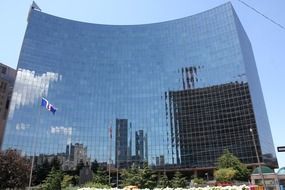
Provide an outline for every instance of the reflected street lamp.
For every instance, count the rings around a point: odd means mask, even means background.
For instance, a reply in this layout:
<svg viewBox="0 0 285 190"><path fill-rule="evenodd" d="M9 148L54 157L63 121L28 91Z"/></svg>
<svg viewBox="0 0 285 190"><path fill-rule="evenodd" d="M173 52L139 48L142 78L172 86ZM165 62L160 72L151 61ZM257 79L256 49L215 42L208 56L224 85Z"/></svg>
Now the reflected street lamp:
<svg viewBox="0 0 285 190"><path fill-rule="evenodd" d="M250 130L251 133L254 146L257 159L259 168L259 173L262 179L262 182L264 186L265 190L267 189L266 186L263 173L262 170L260 161L257 149L255 140L253 132L253 130L251 127Z"/></svg>

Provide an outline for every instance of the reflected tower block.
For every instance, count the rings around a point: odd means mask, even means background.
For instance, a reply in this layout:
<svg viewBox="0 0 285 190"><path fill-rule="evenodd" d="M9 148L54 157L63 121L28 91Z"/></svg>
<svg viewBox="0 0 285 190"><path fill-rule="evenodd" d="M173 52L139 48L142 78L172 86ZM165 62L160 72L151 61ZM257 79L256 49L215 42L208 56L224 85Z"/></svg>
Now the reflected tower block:
<svg viewBox="0 0 285 190"><path fill-rule="evenodd" d="M116 167L121 167L119 168L125 167L127 166L128 156L128 120L126 119L116 119L116 132L115 155L115 159Z"/></svg>

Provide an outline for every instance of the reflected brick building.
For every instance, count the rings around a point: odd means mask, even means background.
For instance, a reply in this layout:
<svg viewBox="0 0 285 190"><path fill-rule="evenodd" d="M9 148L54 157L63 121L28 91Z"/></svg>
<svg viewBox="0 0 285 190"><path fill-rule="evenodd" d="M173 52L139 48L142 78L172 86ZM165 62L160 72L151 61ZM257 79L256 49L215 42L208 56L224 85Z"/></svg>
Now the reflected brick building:
<svg viewBox="0 0 285 190"><path fill-rule="evenodd" d="M8 114L8 111L10 103L15 80L16 76L16 70L9 67L1 63L0 64L0 147L1 149L3 138L4 130L4 126L5 126Z"/></svg>

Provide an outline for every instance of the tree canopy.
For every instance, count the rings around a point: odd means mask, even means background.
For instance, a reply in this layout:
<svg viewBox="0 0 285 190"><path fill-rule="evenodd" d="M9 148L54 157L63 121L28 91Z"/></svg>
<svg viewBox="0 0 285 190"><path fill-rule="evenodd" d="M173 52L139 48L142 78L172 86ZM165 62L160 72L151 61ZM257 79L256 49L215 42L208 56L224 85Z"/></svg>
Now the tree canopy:
<svg viewBox="0 0 285 190"><path fill-rule="evenodd" d="M156 185L156 176L146 163L145 162L142 169L135 165L128 169L126 169L122 170L121 176L122 178L122 182L123 186L135 185L142 189L144 188L148 188L153 189Z"/></svg>
<svg viewBox="0 0 285 190"><path fill-rule="evenodd" d="M249 176L249 171L245 165L235 156L227 150L225 150L223 154L218 158L218 168L220 169L229 168L233 168L231 169L235 170L235 174L232 178L236 180L247 181Z"/></svg>
<svg viewBox="0 0 285 190"><path fill-rule="evenodd" d="M187 186L187 182L186 177L183 177L181 173L182 172L176 172L170 183L170 186L173 188L185 188Z"/></svg>
<svg viewBox="0 0 285 190"><path fill-rule="evenodd" d="M37 164L37 160L38 160L36 157L35 161L33 175L33 185L37 185L41 183L42 183L42 182L47 176L51 170L52 166L49 163L47 159L48 158L45 158L42 164Z"/></svg>
<svg viewBox="0 0 285 190"><path fill-rule="evenodd" d="M15 150L13 150L9 149L0 153L0 181L6 183L0 183L0 189L13 188L22 188L28 185L29 177L30 170L31 164L29 160L21 156L20 153Z"/></svg>
<svg viewBox="0 0 285 190"><path fill-rule="evenodd" d="M94 174L93 180L91 180L95 183L98 183L104 185L109 185L109 176L106 169L102 167L98 166L98 167L95 173Z"/></svg>
<svg viewBox="0 0 285 190"><path fill-rule="evenodd" d="M227 182L232 181L232 180L236 173L236 172L237 171L232 168L223 168L216 170L214 173L215 179L220 182Z"/></svg>
<svg viewBox="0 0 285 190"><path fill-rule="evenodd" d="M167 176L164 172L164 174L159 176L157 186L159 188L165 188L170 186L170 184Z"/></svg>
<svg viewBox="0 0 285 190"><path fill-rule="evenodd" d="M63 178L63 175L61 171L59 170L57 170L53 167L52 169L44 181L44 183L42 185L42 189L45 190L61 190L61 182Z"/></svg>

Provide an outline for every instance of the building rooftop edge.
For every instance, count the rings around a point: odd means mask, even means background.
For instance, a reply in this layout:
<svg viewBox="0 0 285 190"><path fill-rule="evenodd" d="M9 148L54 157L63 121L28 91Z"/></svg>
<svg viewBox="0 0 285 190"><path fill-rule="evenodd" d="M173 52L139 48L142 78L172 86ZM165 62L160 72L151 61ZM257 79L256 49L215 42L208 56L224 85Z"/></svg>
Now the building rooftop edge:
<svg viewBox="0 0 285 190"><path fill-rule="evenodd" d="M166 23L179 21L180 20L186 19L204 14L208 12L210 12L216 9L219 9L226 6L231 7L229 8L233 9L232 3L229 1L220 5L195 14L179 18L173 19L168 20L164 21L153 22L140 24L110 24L98 23L94 23L82 21L75 20L58 16L52 15L53 14L43 12L41 9L33 8L31 8L31 11L34 11L39 12L48 16L54 17L58 19L65 20L70 22L74 22L84 24L93 25L112 26L122 26L120 27L127 26L138 26L153 25ZM33 6L32 4L31 7ZM28 20L29 22L29 17Z"/></svg>

